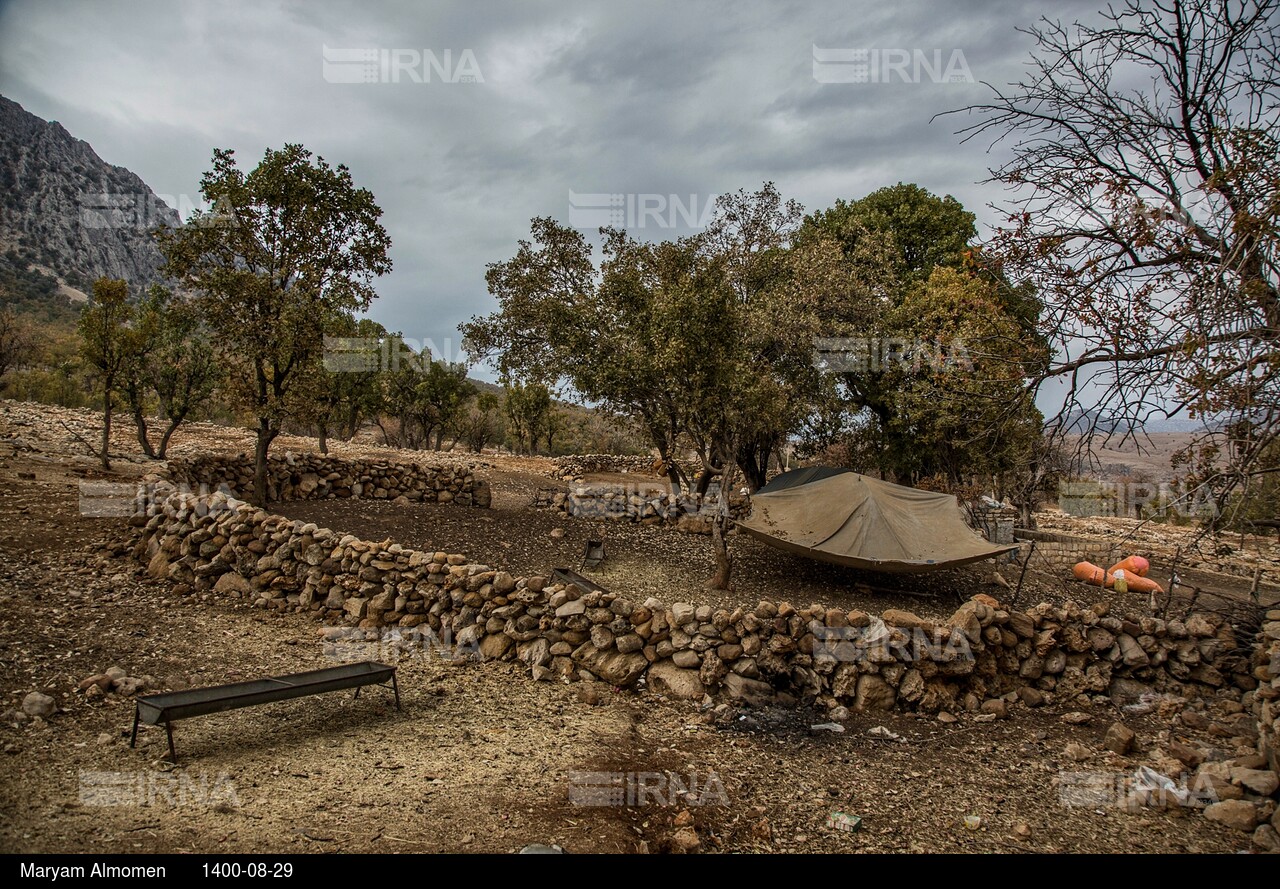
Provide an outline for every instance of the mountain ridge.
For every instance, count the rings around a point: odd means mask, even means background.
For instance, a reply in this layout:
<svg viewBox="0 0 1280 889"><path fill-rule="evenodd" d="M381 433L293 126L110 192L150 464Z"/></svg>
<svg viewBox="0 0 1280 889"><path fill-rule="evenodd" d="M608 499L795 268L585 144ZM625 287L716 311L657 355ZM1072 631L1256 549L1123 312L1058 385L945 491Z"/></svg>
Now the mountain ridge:
<svg viewBox="0 0 1280 889"><path fill-rule="evenodd" d="M50 272L62 286L61 294L72 299L82 298L94 279L104 277L124 279L137 293L164 279L159 270L164 259L149 233L157 224L181 225L178 212L164 203L136 173L103 160L88 142L74 137L60 122L44 120L5 96L0 96L0 217L0 251L9 252L39 270Z"/></svg>

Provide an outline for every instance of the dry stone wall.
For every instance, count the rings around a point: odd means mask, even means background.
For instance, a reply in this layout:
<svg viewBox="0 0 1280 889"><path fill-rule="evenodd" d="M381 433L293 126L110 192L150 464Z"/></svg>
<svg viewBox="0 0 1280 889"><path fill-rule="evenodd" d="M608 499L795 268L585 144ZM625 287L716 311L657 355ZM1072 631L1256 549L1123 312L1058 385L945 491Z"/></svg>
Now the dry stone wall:
<svg viewBox="0 0 1280 889"><path fill-rule="evenodd" d="M655 463L652 456L635 455L591 454L589 455L571 455L553 458L554 470L550 473L554 478L569 479L577 479L591 473L648 473Z"/></svg>
<svg viewBox="0 0 1280 889"><path fill-rule="evenodd" d="M1280 773L1280 609L1272 609L1266 613L1259 635L1259 643L1254 650L1253 661L1253 676L1260 682L1253 698L1253 712L1256 717L1259 735L1258 748L1271 771Z"/></svg>
<svg viewBox="0 0 1280 889"><path fill-rule="evenodd" d="M268 497L271 501L338 498L395 499L402 496L413 502L452 502L462 505L489 506L489 485L475 477L473 467L464 463L435 465L391 461L346 459L317 455L287 455L268 458ZM167 474L170 481L193 490L220 491L239 497L248 497L253 491L254 462L251 457L242 455L235 457L213 456L169 461Z"/></svg>
<svg viewBox="0 0 1280 889"><path fill-rule="evenodd" d="M673 524L681 530L696 533L710 533L710 522L718 512L720 499L716 496L704 497L694 493L673 494L667 491L642 489L632 486L591 485L574 487L567 491L558 491L548 497L544 504L568 516L596 520L630 521L645 524ZM749 502L744 498L734 498L731 502L731 515L740 517L749 511Z"/></svg>
<svg viewBox="0 0 1280 889"><path fill-rule="evenodd" d="M1090 540L1052 532L1033 531L1024 529L1014 529L1014 538L1020 542L1034 541L1036 555L1054 564L1069 567L1083 560L1106 566L1114 563L1128 553L1122 553L1115 542Z"/></svg>
<svg viewBox="0 0 1280 889"><path fill-rule="evenodd" d="M1254 690L1260 681L1247 658L1239 654L1231 626L1215 615L1196 615L1184 621L1111 613L1103 602L1089 607L1042 605L1016 612L983 595L972 599L947 620L934 624L906 611L889 610L880 615L766 601L753 608L728 610L649 599L639 603L608 593L551 583L545 576L520 577L470 561L462 554L418 552L393 544L372 543L269 513L219 493L203 497L178 493L134 521L143 527L135 555L147 562L151 575L177 583L180 592L209 591L250 601L259 607L308 612L320 621L371 630L426 627L487 658L520 659L540 678L599 679L625 688L645 677L649 685L680 697L701 698L705 692L753 702L806 699L863 710L898 708L930 710L1000 706L992 700L1013 692L1030 705L1107 692L1116 679L1136 679L1153 686L1175 688L1181 683Z"/></svg>

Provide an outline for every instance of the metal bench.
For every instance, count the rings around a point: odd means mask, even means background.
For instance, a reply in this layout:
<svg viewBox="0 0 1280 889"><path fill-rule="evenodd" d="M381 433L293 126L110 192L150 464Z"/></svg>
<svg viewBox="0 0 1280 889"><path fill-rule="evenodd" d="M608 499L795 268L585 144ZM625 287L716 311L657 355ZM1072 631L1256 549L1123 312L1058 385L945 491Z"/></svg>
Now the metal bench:
<svg viewBox="0 0 1280 889"><path fill-rule="evenodd" d="M135 711L130 746L135 746L139 723L150 725L164 724L167 732L170 760L176 763L172 726L173 721L294 698L353 688L357 697L362 686L375 685L393 688L397 709L401 709L395 667L371 661L365 661L295 674L139 697L135 699Z"/></svg>

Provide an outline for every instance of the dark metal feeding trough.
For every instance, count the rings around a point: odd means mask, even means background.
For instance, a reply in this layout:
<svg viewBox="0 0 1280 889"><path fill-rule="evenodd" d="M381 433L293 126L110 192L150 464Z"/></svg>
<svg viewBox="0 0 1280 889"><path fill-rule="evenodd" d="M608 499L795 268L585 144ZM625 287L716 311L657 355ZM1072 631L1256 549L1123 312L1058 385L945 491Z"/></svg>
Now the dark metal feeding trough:
<svg viewBox="0 0 1280 889"><path fill-rule="evenodd" d="M164 724L167 732L170 758L176 762L171 722L188 718L355 687L357 697L362 686L375 685L393 688L397 708L401 708L394 667L376 662L366 661L289 675L139 697L135 699L135 714L130 747L135 745L139 721L149 725Z"/></svg>
<svg viewBox="0 0 1280 889"><path fill-rule="evenodd" d="M580 567L591 568L597 567L605 560L605 550L603 540L587 540L584 544L584 550L582 562Z"/></svg>
<svg viewBox="0 0 1280 889"><path fill-rule="evenodd" d="M560 567L553 569L552 575L554 580L566 584L576 586L584 593L595 592L607 593L607 590L574 570L569 568Z"/></svg>

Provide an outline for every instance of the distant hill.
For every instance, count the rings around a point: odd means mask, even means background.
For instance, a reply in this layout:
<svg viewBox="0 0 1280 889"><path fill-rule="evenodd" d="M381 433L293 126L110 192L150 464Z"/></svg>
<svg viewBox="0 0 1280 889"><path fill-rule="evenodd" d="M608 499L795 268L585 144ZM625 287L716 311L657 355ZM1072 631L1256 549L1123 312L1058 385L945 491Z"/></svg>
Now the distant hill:
<svg viewBox="0 0 1280 889"><path fill-rule="evenodd" d="M1101 411L1096 408L1087 410L1075 410L1069 413L1064 421L1065 432L1077 435L1092 433L1103 435L1117 435L1129 431L1127 422L1107 418ZM1214 426L1203 419L1190 419L1184 416L1177 416L1172 418L1154 417L1139 426L1136 432L1149 434L1160 433L1198 433Z"/></svg>
<svg viewBox="0 0 1280 889"><path fill-rule="evenodd" d="M21 303L42 297L81 300L94 279L103 276L125 279L136 293L160 280L161 254L148 233L158 224L180 225L179 214L160 200L146 183L130 170L104 162L88 143L76 138L57 122L46 121L24 110L19 104L0 95L0 253L5 256L0 279L7 301ZM57 283L50 289L47 278Z"/></svg>

